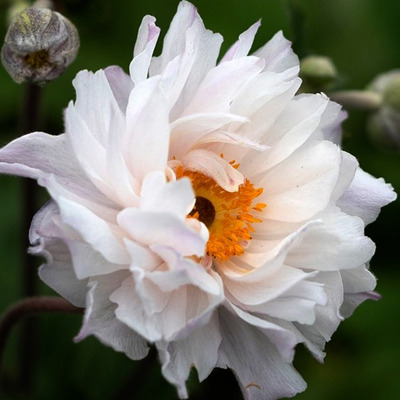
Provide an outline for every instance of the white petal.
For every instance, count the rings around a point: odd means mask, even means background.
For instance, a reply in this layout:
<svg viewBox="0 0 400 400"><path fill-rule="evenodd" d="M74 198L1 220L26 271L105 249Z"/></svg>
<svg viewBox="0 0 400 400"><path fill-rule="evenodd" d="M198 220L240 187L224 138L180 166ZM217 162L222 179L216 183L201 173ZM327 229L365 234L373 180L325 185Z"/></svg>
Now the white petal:
<svg viewBox="0 0 400 400"><path fill-rule="evenodd" d="M104 70L104 72L111 88L114 96L122 112L125 113L130 93L134 85L129 75L124 72L121 67L115 66L110 66Z"/></svg>
<svg viewBox="0 0 400 400"><path fill-rule="evenodd" d="M341 157L341 150L335 145L327 141L318 141L306 147L300 149L270 171L261 181L259 185L264 188L264 194L258 199L269 205L260 215L269 219L294 222L308 219L325 208L329 203L339 177Z"/></svg>
<svg viewBox="0 0 400 400"><path fill-rule="evenodd" d="M176 181L166 182L165 174L161 172L154 172L147 175L143 182L141 193L141 199L140 208L145 211L162 212L167 212L172 213L183 220L190 211L195 200L190 180L187 178L183 178Z"/></svg>
<svg viewBox="0 0 400 400"><path fill-rule="evenodd" d="M164 261L159 257L147 246L143 246L138 243L125 238L124 243L129 254L131 259L130 269L139 268L150 271L155 269L160 266Z"/></svg>
<svg viewBox="0 0 400 400"><path fill-rule="evenodd" d="M193 96L204 77L211 68L215 66L216 61L222 41L222 36L205 29L204 25L195 7L187 2L183 1L178 5L178 10L172 21L169 29L164 40L163 49L161 56L153 60L150 70L152 76L167 70L170 64L179 58L179 72L176 77L171 92L171 108L175 103L175 106L171 113L173 118L181 114L181 110L183 109Z"/></svg>
<svg viewBox="0 0 400 400"><path fill-rule="evenodd" d="M247 56L250 50L254 40L254 38L262 22L258 21L252 25L249 29L240 34L238 41L234 43L228 51L224 56L221 61L221 63L235 59Z"/></svg>
<svg viewBox="0 0 400 400"><path fill-rule="evenodd" d="M70 253L62 238L62 233L54 222L54 219L58 217L58 208L54 202L50 201L36 214L32 222L29 235L32 247L28 250L31 254L44 256L47 262L41 266L39 270L39 275L41 279L58 293L74 305L78 307L84 307L87 290L87 280L78 280L73 268Z"/></svg>
<svg viewBox="0 0 400 400"><path fill-rule="evenodd" d="M375 245L368 237L364 236L364 226L362 220L337 211L333 211L320 218L324 223L310 228L298 243L293 246L288 255L286 262L290 265L300 268L322 270L326 271L333 270L333 271L358 267L369 261L375 252Z"/></svg>
<svg viewBox="0 0 400 400"><path fill-rule="evenodd" d="M199 87L195 95L192 100L183 112L184 116L191 114L213 112L220 112L225 113L229 112L231 103L239 92L246 84L249 81L261 72L264 66L264 61L255 57L246 57L221 64L209 71Z"/></svg>
<svg viewBox="0 0 400 400"><path fill-rule="evenodd" d="M126 269L128 265L113 263L105 259L104 256L94 249L92 245L80 241L70 240L66 240L67 245L70 252L75 273L79 279L84 279L93 276L105 275L122 269Z"/></svg>
<svg viewBox="0 0 400 400"><path fill-rule="evenodd" d="M224 283L227 289L236 300L246 305L258 305L277 298L285 294L290 289L301 281L304 280L313 275L311 274L307 274L297 268L293 268L288 266L282 265L276 273L269 275L266 279L251 283L241 279L232 280L225 277L224 279ZM264 268L268 268L267 264Z"/></svg>
<svg viewBox="0 0 400 400"><path fill-rule="evenodd" d="M242 174L230 164L221 157L213 152L200 149L196 149L189 153L180 160L185 168L199 172L211 178L220 186L228 192L234 192L238 190L239 185L245 182Z"/></svg>
<svg viewBox="0 0 400 400"><path fill-rule="evenodd" d="M172 342L157 342L156 345L159 352L162 364L162 371L165 378L177 387L180 398L187 398L186 381L193 365L197 370L200 381L204 380L211 372L217 363L218 355L218 350L221 340L221 336L219 330L218 320L215 314L207 324L195 330L185 339Z"/></svg>
<svg viewBox="0 0 400 400"><path fill-rule="evenodd" d="M269 41L262 47L254 53L255 56L260 57L265 59L265 69L270 71L279 72L295 67L299 68L299 62L298 58L294 53L291 47L291 42L285 39L281 31L277 32L273 38Z"/></svg>
<svg viewBox="0 0 400 400"><path fill-rule="evenodd" d="M221 295L215 296L209 294L192 285L185 285L171 292L165 292L151 282L142 270L134 269L134 279L128 278L123 283L110 297L112 301L118 304L116 312L118 319L134 329L151 342L162 340L171 341L186 338L190 333L208 322L214 310L222 301Z"/></svg>
<svg viewBox="0 0 400 400"><path fill-rule="evenodd" d="M271 342L277 349L285 362L292 362L294 355L294 348L297 343L295 335L291 332L283 328L279 325L270 321L264 316L260 315L256 316L247 312L236 306L232 303L226 301L225 305L228 309L239 317L243 321L249 324L249 326L258 328Z"/></svg>
<svg viewBox="0 0 400 400"><path fill-rule="evenodd" d="M166 213L147 211L143 211L135 209L124 209L118 216L118 222L121 227L127 231L132 238L142 244L150 245L157 244L165 245L175 249L183 255L191 256L196 255L200 257L204 255L205 249L205 241L206 239L188 227L182 219L170 213Z"/></svg>
<svg viewBox="0 0 400 400"><path fill-rule="evenodd" d="M101 145L106 147L108 143L110 135L116 135L121 134L124 121L122 112L118 105L105 73L102 69L94 73L83 71L79 72L73 82L76 92L76 100L74 106L77 113L84 121L90 134ZM79 132L71 131L69 133L76 141L75 149L83 144L79 140L83 134ZM68 132L68 117L66 117L66 127Z"/></svg>
<svg viewBox="0 0 400 400"><path fill-rule="evenodd" d="M58 195L58 193L50 193L56 201L60 209L60 215L63 222L70 227L81 236L82 240L89 244L107 260L112 263L121 264L129 264L129 257L127 252L120 239L116 236L111 227L107 222L100 218L91 211L79 203L72 201Z"/></svg>
<svg viewBox="0 0 400 400"><path fill-rule="evenodd" d="M217 296L221 297L222 293L219 278L217 281L204 269L202 265L191 260L183 257L171 248L166 246L158 246L154 245L150 248L157 254L165 260L169 270L167 274L165 271L154 271L150 274L148 274L148 279L159 287L162 291L173 291L184 285L193 285L213 296Z"/></svg>
<svg viewBox="0 0 400 400"><path fill-rule="evenodd" d="M221 310L220 315L220 323L223 339L220 348L218 366L224 368L228 367L232 369L239 381L245 400L274 400L286 397L291 397L305 389L306 385L304 381L291 364L284 361L271 341L258 329L254 327L234 316L228 311Z"/></svg>
<svg viewBox="0 0 400 400"><path fill-rule="evenodd" d="M127 165L132 175L136 177L140 182L148 172L155 171L164 171L167 160L169 145L169 136L170 134L167 101L160 87L160 81L157 77L142 82L133 89L130 95L126 118L126 129L122 143L126 165Z"/></svg>
<svg viewBox="0 0 400 400"><path fill-rule="evenodd" d="M340 313L340 308L343 302L343 287L341 278L339 272L321 272L313 279L317 282L324 285L324 289L326 293L328 301L325 305L317 305L315 309L316 317L315 323L311 325L306 325L294 324L297 328L304 336L307 340L305 344L321 362L323 357L323 350L326 342L329 341L332 335L336 330L339 324L343 319Z"/></svg>
<svg viewBox="0 0 400 400"><path fill-rule="evenodd" d="M187 116L174 121L171 125L171 137L170 158L175 157L178 159L199 142L206 135L217 130L222 129L231 131L248 122L246 118L234 114L218 113L205 113L201 114L196 114Z"/></svg>
<svg viewBox="0 0 400 400"><path fill-rule="evenodd" d="M53 175L62 186L67 187L72 192L81 197L89 198L98 202L103 203L107 200L104 197L90 181L79 164L71 147L70 147L65 135L54 136L39 132L35 132L16 139L0 150L0 171L4 173L16 174L21 176L29 177L38 180L44 176Z"/></svg>
<svg viewBox="0 0 400 400"><path fill-rule="evenodd" d="M115 313L116 305L109 300L110 295L121 283L126 276L125 272L119 272L102 277L90 283L91 288L88 294L87 301L87 306L84 319L84 323L80 332L75 340L79 341L90 335L96 336L100 341L118 351L124 352L129 357L135 360L144 358L148 352L148 347L145 340L134 331L122 323L116 318Z"/></svg>
<svg viewBox="0 0 400 400"><path fill-rule="evenodd" d="M139 29L138 35L134 50L134 57L130 65L130 75L132 80L136 85L146 79L147 77L151 59L159 36L160 30L155 24L155 18L151 16L145 16L142 21L141 25Z"/></svg>
<svg viewBox="0 0 400 400"><path fill-rule="evenodd" d="M311 274L291 287L281 295L274 299L259 305L247 307L249 311L259 313L284 320L297 322L301 324L305 324L309 325L314 323L316 318L315 309L317 304L324 305L326 304L327 300L322 284L307 280L312 276Z"/></svg>
<svg viewBox="0 0 400 400"><path fill-rule="evenodd" d="M357 306L367 299L378 300L380 299L380 295L374 292L373 291L376 285L376 279L373 274L369 271L365 265L360 267L348 270L341 271L344 290L344 301L341 307L340 312L343 317L348 318L354 311Z"/></svg>
<svg viewBox="0 0 400 400"><path fill-rule="evenodd" d="M380 208L395 200L397 196L390 184L386 184L382 178L377 179L360 169L357 169L354 179L348 189L337 202L338 206L345 212L351 215L355 215L362 218L366 225L374 221L380 213Z"/></svg>

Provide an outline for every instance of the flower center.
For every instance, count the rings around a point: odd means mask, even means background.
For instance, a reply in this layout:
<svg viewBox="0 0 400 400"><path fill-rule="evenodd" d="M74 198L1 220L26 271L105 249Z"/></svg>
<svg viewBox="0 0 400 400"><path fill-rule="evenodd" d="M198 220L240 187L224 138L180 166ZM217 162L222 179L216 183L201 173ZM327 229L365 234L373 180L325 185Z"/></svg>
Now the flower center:
<svg viewBox="0 0 400 400"><path fill-rule="evenodd" d="M195 205L189 215L198 219L202 222L209 228L215 220L216 212L213 203L208 199L204 197L200 196L196 196L196 200Z"/></svg>
<svg viewBox="0 0 400 400"><path fill-rule="evenodd" d="M218 261L227 261L230 257L243 254L245 249L252 238L251 234L254 230L252 224L262 222L262 220L252 215L266 207L266 203L259 203L253 204L256 197L260 196L263 191L263 188L254 188L254 186L247 178L236 192L229 192L223 189L212 179L200 173L178 167L176 171L177 178L188 177L191 181L196 197L196 201L192 210L187 216L191 218L196 218L205 224L209 231L209 239L207 243L207 254ZM238 164L233 166L237 168Z"/></svg>

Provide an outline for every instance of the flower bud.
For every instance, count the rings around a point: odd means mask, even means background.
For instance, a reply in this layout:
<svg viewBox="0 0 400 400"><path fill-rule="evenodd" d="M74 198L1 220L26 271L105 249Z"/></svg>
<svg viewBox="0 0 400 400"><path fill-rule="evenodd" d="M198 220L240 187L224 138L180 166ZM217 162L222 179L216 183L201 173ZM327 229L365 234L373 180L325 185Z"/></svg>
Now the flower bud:
<svg viewBox="0 0 400 400"><path fill-rule="evenodd" d="M76 57L79 47L79 37L75 26L67 19L60 14L45 8L31 7L26 9L15 17L11 23L5 38L5 42L2 49L1 57L4 66L15 82L20 83L28 81L41 84L56 79Z"/></svg>
<svg viewBox="0 0 400 400"><path fill-rule="evenodd" d="M367 124L368 133L375 144L389 150L400 151L400 70L394 70L380 75L369 85L368 90L381 95L382 99L381 107L369 117Z"/></svg>
<svg viewBox="0 0 400 400"><path fill-rule="evenodd" d="M337 77L337 72L335 67L331 60L327 57L319 56L309 56L302 59L300 63L300 76L303 80L303 91L319 92L329 90L334 84Z"/></svg>

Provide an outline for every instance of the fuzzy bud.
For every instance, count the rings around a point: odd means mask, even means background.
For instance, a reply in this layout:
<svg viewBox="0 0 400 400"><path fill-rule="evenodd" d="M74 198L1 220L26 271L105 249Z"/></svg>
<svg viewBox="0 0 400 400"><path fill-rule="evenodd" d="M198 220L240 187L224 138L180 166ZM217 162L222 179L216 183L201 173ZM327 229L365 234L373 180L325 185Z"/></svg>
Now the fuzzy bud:
<svg viewBox="0 0 400 400"><path fill-rule="evenodd" d="M4 66L15 82L19 83L26 82L31 82L42 84L57 78L76 57L79 47L79 35L74 25L67 19L58 13L46 8L30 7L17 15L11 23L5 38L5 42L2 49L1 57Z"/></svg>
<svg viewBox="0 0 400 400"><path fill-rule="evenodd" d="M319 92L328 90L333 86L337 78L337 72L335 67L331 60L327 57L319 56L309 56L302 59L300 65L300 76L303 80L303 91Z"/></svg>

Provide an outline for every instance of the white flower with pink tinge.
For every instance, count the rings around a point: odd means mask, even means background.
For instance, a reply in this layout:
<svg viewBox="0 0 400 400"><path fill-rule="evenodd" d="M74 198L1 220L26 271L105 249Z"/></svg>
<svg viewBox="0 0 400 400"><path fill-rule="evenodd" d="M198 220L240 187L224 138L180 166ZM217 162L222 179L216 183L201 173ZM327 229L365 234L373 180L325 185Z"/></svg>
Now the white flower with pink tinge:
<svg viewBox="0 0 400 400"><path fill-rule="evenodd" d="M164 40L162 55L152 56L160 32L152 16L143 18L128 75L116 66L93 73L82 70L73 82L78 96L65 110L65 133L58 136L37 132L21 137L0 150L1 172L34 178L47 189L52 199L34 218L30 234L33 254L43 255L47 261L40 269L40 278L74 305L85 308L84 324L76 340L92 335L135 360L145 357L151 343L159 351L164 377L176 387L181 398L188 397L185 383L193 365L202 381L215 367L230 368L236 376L246 399L269 400L293 396L307 387L292 365L295 345L303 342L318 360L324 359L323 346L339 325L364 299L377 297L373 290L377 282L366 266L375 251L374 243L363 234L365 225L375 220L381 208L396 198L390 185L363 172L354 157L340 149L340 124L346 115L323 94L295 95L300 85L298 59L281 33L276 34L265 46L248 56L259 22L250 27L217 63L222 37L206 30L194 6L182 1Z"/></svg>

